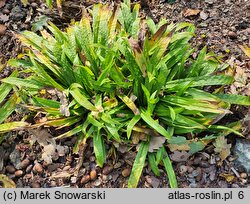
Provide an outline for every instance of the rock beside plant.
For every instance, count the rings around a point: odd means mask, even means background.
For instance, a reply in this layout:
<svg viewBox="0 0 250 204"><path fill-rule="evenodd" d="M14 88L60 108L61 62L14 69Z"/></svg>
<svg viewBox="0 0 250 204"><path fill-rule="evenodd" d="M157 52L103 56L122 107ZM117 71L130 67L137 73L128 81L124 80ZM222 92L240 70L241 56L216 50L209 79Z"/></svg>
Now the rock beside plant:
<svg viewBox="0 0 250 204"><path fill-rule="evenodd" d="M243 168L247 171L246 172L250 173L250 141L243 139L238 139L236 142L234 150L234 153L237 158L235 161L235 163L238 167Z"/></svg>

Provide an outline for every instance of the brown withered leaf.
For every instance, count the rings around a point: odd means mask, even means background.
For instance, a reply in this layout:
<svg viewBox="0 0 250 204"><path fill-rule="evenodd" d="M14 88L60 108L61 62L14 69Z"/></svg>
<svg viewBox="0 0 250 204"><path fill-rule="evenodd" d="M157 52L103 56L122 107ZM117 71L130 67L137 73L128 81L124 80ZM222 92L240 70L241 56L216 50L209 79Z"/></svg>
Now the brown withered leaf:
<svg viewBox="0 0 250 204"><path fill-rule="evenodd" d="M183 12L183 16L186 17L195 16L199 14L200 12L200 10L196 9L187 9Z"/></svg>
<svg viewBox="0 0 250 204"><path fill-rule="evenodd" d="M175 161L176 162L182 162L187 161L187 160L191 155L191 154L185 151L174 151L173 154L170 155L171 160Z"/></svg>
<svg viewBox="0 0 250 204"><path fill-rule="evenodd" d="M47 164L51 164L52 162L52 158L56 152L56 143L54 139L50 133L45 129L32 129L28 131L32 134L30 141L31 144L33 144L37 141L43 148L42 158Z"/></svg>
<svg viewBox="0 0 250 204"><path fill-rule="evenodd" d="M228 183L232 182L235 177L234 175L227 173L221 173L220 176L224 178L225 178L225 179Z"/></svg>
<svg viewBox="0 0 250 204"><path fill-rule="evenodd" d="M163 145L166 140L166 138L162 136L158 136L160 137L153 136L153 138L152 136L149 144L149 150L147 151L151 152L155 152L154 151L159 149L159 148L163 146Z"/></svg>
<svg viewBox="0 0 250 204"><path fill-rule="evenodd" d="M190 148L189 143L184 143L186 144L179 144L181 145L175 144L169 144L167 145L169 148L171 152L173 152L177 150L183 151L181 150L186 151L190 150Z"/></svg>
<svg viewBox="0 0 250 204"><path fill-rule="evenodd" d="M222 161L226 159L230 154L230 149L232 145L231 144L227 144L227 141L225 137L224 136L220 136L218 137L217 137L214 143L213 143L215 147L214 151L218 153L219 153L220 157Z"/></svg>
<svg viewBox="0 0 250 204"><path fill-rule="evenodd" d="M239 45L239 46L246 55L250 58L250 47L248 47L244 45Z"/></svg>

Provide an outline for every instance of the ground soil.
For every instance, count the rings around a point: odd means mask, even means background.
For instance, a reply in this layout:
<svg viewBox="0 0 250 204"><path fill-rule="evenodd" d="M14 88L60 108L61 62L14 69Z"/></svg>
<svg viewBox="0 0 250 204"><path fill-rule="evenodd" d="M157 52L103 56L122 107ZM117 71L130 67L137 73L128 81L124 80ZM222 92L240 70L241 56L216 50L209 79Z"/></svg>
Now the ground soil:
<svg viewBox="0 0 250 204"><path fill-rule="evenodd" d="M124 145L120 145L116 154L110 154L103 168L97 167L93 153L93 146L91 141L85 150L84 157L72 153L73 146L76 141L75 137L58 143L58 152L53 158L53 163L48 165L41 158L43 147L36 142L32 146L30 142L35 132L20 131L9 133L0 147L0 173L5 174L15 182L18 187L54 187L58 186L65 187L126 187L128 178L136 152L136 147L130 150ZM145 0L140 2L142 7L142 16L151 16L156 22L165 17L170 22L190 22L196 24L197 30L192 43L197 49L197 53L193 55L194 59L199 50L205 45L217 54L222 56L223 61L227 62L249 74L250 70L250 62L238 45L250 45L250 2L245 0L177 0L174 4L170 4L166 1L152 0ZM0 65L5 63L10 58L15 57L23 50L16 38L15 34L23 30L30 29L33 22L43 15L48 17L59 27L63 29L72 19L79 20L81 16L81 8L86 7L91 7L94 1L73 1L69 0L63 10L63 16L59 15L56 9L50 10L42 3L38 1L30 1L29 5L23 6L19 0L12 0L6 1L0 0ZM235 140L235 136L230 136L229 140L232 144L232 154L222 163L219 156L215 154L213 145L208 145L205 150L194 155L183 161L173 162L178 181L180 187L247 187L250 183L249 175L242 169L237 167L234 162L233 147ZM162 168L160 177L155 177L146 163L138 187L169 187L166 174ZM244 119L250 111L245 107L234 107L234 119ZM228 93L236 92L247 96L250 92L243 87L233 87L227 87ZM0 79L6 77L12 72L13 68L7 66L0 73ZM187 9L195 9L200 11L195 15L189 15ZM54 130L41 130L42 134L55 134ZM19 117L17 112L10 120L15 120L15 117ZM247 130L244 135L249 138ZM173 159L177 155L171 155ZM110 143L109 148L113 149ZM230 180L228 175L232 176Z"/></svg>

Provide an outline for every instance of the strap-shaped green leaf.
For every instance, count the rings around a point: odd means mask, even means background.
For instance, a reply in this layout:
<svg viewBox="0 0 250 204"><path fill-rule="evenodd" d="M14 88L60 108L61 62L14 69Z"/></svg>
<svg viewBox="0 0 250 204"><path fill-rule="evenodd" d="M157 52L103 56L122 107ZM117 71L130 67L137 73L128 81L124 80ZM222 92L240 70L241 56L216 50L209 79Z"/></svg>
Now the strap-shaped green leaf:
<svg viewBox="0 0 250 204"><path fill-rule="evenodd" d="M171 135L157 122L148 114L148 112L142 110L141 113L141 118L151 127L156 131L167 138L167 139L171 139Z"/></svg>
<svg viewBox="0 0 250 204"><path fill-rule="evenodd" d="M105 163L106 156L106 152L103 138L101 134L100 135L100 130L99 128L95 128L95 131L93 137L94 152L96 157L97 164L101 167L103 167L104 161Z"/></svg>
<svg viewBox="0 0 250 204"><path fill-rule="evenodd" d="M217 96L223 101L227 102L231 104L235 104L239 105L250 106L250 97L248 96L239 95L231 94L216 94L216 96Z"/></svg>
<svg viewBox="0 0 250 204"><path fill-rule="evenodd" d="M136 188L138 184L144 165L147 156L149 145L149 143L147 142L142 142L140 145L139 149L134 162L133 165L132 169L128 182L128 188Z"/></svg>

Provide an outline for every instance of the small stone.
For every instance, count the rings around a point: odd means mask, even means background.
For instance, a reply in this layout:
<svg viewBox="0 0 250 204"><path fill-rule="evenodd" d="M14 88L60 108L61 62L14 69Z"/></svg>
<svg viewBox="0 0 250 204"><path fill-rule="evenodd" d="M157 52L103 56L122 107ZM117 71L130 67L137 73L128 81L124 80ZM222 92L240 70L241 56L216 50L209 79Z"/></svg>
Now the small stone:
<svg viewBox="0 0 250 204"><path fill-rule="evenodd" d="M12 174L15 173L16 170L14 166L10 165L8 165L7 164L6 169L7 172Z"/></svg>
<svg viewBox="0 0 250 204"><path fill-rule="evenodd" d="M83 176L80 182L82 184L84 184L90 181L90 176L88 175L84 175L86 176Z"/></svg>
<svg viewBox="0 0 250 204"><path fill-rule="evenodd" d="M125 177L125 178L129 176L131 172L131 169L127 168L122 171L122 176Z"/></svg>
<svg viewBox="0 0 250 204"><path fill-rule="evenodd" d="M187 172L188 168L186 167L188 166L182 165L179 167L180 173L181 174L185 174L183 173Z"/></svg>
<svg viewBox="0 0 250 204"><path fill-rule="evenodd" d="M94 183L94 184L96 187L100 186L102 182L100 181L102 180L97 179Z"/></svg>
<svg viewBox="0 0 250 204"><path fill-rule="evenodd" d="M189 166L186 168L188 168L188 172L191 173L194 171L194 168Z"/></svg>
<svg viewBox="0 0 250 204"><path fill-rule="evenodd" d="M7 27L5 25L1 24L0 25L0 36L5 34Z"/></svg>
<svg viewBox="0 0 250 204"><path fill-rule="evenodd" d="M96 160L95 156L90 156L89 159L92 163L93 162Z"/></svg>
<svg viewBox="0 0 250 204"><path fill-rule="evenodd" d="M27 174L23 177L25 177L25 179L31 179L33 175L31 174Z"/></svg>
<svg viewBox="0 0 250 204"><path fill-rule="evenodd" d="M97 174L96 170L91 170L90 174L90 178L91 180L95 180L97 176Z"/></svg>
<svg viewBox="0 0 250 204"><path fill-rule="evenodd" d="M77 181L77 177L71 177L71 179L70 179L72 184L75 184Z"/></svg>
<svg viewBox="0 0 250 204"><path fill-rule="evenodd" d="M214 3L214 0L205 0L205 2L211 5Z"/></svg>
<svg viewBox="0 0 250 204"><path fill-rule="evenodd" d="M33 165L29 165L26 169L26 173L30 173L33 167Z"/></svg>
<svg viewBox="0 0 250 204"><path fill-rule="evenodd" d="M57 186L56 181L51 181L50 184L51 187L56 187Z"/></svg>
<svg viewBox="0 0 250 204"><path fill-rule="evenodd" d="M21 162L20 167L22 169L23 169L27 167L30 163L30 160L29 159L25 159Z"/></svg>
<svg viewBox="0 0 250 204"><path fill-rule="evenodd" d="M194 160L194 165L199 165L202 159L202 157L196 157Z"/></svg>
<svg viewBox="0 0 250 204"><path fill-rule="evenodd" d="M228 35L231 39L236 39L237 38L237 34L235 32L231 31L230 32L229 30Z"/></svg>
<svg viewBox="0 0 250 204"><path fill-rule="evenodd" d="M37 3L33 2L32 4L31 2L31 7L36 8L38 6Z"/></svg>
<svg viewBox="0 0 250 204"><path fill-rule="evenodd" d="M200 12L200 17L202 20L206 20L208 18L208 14L203 11Z"/></svg>
<svg viewBox="0 0 250 204"><path fill-rule="evenodd" d="M6 8L4 9L3 9L2 13L5 14L9 14L10 12L10 10Z"/></svg>
<svg viewBox="0 0 250 204"><path fill-rule="evenodd" d="M22 170L18 170L16 171L15 172L15 177L21 177L23 175L23 171Z"/></svg>
<svg viewBox="0 0 250 204"><path fill-rule="evenodd" d="M42 173L43 172L43 168L41 164L40 163L36 163L33 168L33 171L36 173Z"/></svg>
<svg viewBox="0 0 250 204"><path fill-rule="evenodd" d="M200 167L207 168L210 166L208 162L206 161L201 161L199 165Z"/></svg>
<svg viewBox="0 0 250 204"><path fill-rule="evenodd" d="M241 178L246 179L248 177L247 174L248 173L241 173L240 176Z"/></svg>
<svg viewBox="0 0 250 204"><path fill-rule="evenodd" d="M103 181L107 181L108 180L108 176L106 175L102 175L102 179Z"/></svg>
<svg viewBox="0 0 250 204"><path fill-rule="evenodd" d="M39 183L35 182L31 184L31 187L34 188L40 188L41 187Z"/></svg>
<svg viewBox="0 0 250 204"><path fill-rule="evenodd" d="M115 170L116 169L121 167L121 163L119 162L117 162L114 166Z"/></svg>
<svg viewBox="0 0 250 204"><path fill-rule="evenodd" d="M107 175L113 170L113 166L107 165L109 166L105 166L103 169L102 173L106 175Z"/></svg>

